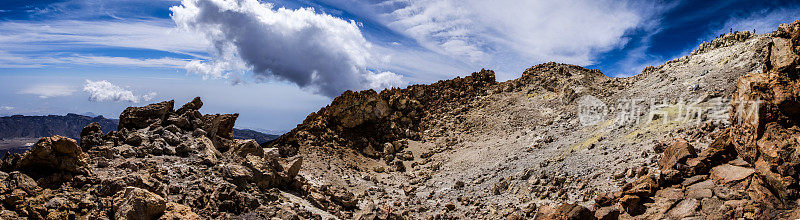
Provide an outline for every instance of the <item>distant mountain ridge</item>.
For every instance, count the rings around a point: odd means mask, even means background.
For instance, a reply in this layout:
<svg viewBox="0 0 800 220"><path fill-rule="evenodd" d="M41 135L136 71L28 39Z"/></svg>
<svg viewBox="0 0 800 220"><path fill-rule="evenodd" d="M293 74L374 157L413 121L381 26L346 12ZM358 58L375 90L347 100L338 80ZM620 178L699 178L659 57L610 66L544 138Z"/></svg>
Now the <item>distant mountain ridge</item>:
<svg viewBox="0 0 800 220"><path fill-rule="evenodd" d="M5 117L0 117L0 138L6 139L9 138L30 138L45 137L55 135L60 135L76 139L80 136L81 129L92 122L98 122L106 132L117 129L118 119L109 119L102 116L92 117L70 113L65 115L30 116L16 115Z"/></svg>
<svg viewBox="0 0 800 220"><path fill-rule="evenodd" d="M257 131L249 129L238 129L234 128L233 130L233 134L234 138L239 139L252 139L256 140L256 142L260 143L264 143L275 139L279 137L281 135L267 134Z"/></svg>
<svg viewBox="0 0 800 220"><path fill-rule="evenodd" d="M102 115L94 117L71 113L65 115L29 116L17 115L0 117L0 140L5 139L16 139L23 138L28 139L46 137L57 135L68 137L80 141L80 133L83 128L93 122L99 123L105 133L112 131L116 131L119 123L119 119L112 119L106 118ZM237 129L233 128L234 138L241 139L254 139L259 143L263 143L277 138L279 135L268 134L248 129ZM12 148L18 148L24 146L0 146L0 153L4 153L1 149Z"/></svg>

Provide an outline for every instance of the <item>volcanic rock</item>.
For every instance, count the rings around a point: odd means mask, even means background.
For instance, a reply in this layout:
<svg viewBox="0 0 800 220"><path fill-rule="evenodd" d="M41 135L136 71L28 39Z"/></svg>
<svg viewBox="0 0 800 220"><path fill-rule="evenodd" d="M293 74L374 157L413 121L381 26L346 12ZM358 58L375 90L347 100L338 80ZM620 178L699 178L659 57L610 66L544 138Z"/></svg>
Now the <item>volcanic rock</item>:
<svg viewBox="0 0 800 220"><path fill-rule="evenodd" d="M166 202L162 197L158 195L143 189L132 187L126 187L114 196L114 218L119 219L142 220L155 219L161 216L167 208Z"/></svg>
<svg viewBox="0 0 800 220"><path fill-rule="evenodd" d="M662 159L658 163L661 169L674 169L678 163L685 163L688 158L692 157L696 157L695 149L684 139L678 139L671 145L665 149Z"/></svg>
<svg viewBox="0 0 800 220"><path fill-rule="evenodd" d="M80 174L88 174L90 171L88 165L88 155L84 153L74 140L60 136L41 138L32 148L29 152L25 153L17 164L15 169L28 170L39 173L43 173L66 172Z"/></svg>
<svg viewBox="0 0 800 220"><path fill-rule="evenodd" d="M122 130L123 128L132 129L138 129L145 128L155 123L160 124L166 120L166 115L174 109L174 101L166 101L160 103L152 104L142 107L127 107L121 114L118 130Z"/></svg>
<svg viewBox="0 0 800 220"><path fill-rule="evenodd" d="M739 181L751 176L755 171L755 169L736 166L725 164L718 166L714 167L711 171L711 178L714 180L724 184L736 181Z"/></svg>
<svg viewBox="0 0 800 220"><path fill-rule="evenodd" d="M104 135L101 127L99 123L93 122L82 129L80 135L80 139L81 147L85 152L95 146L101 145L105 142L103 138Z"/></svg>

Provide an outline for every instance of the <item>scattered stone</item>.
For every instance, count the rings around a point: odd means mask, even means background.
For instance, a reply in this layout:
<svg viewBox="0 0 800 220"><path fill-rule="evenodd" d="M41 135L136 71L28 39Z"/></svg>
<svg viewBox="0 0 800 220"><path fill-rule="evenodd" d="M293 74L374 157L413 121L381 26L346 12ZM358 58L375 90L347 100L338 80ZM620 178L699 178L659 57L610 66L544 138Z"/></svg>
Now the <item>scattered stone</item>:
<svg viewBox="0 0 800 220"><path fill-rule="evenodd" d="M463 181L459 180L457 181L456 181L454 185L454 189L460 189L464 187L465 185L465 183Z"/></svg>

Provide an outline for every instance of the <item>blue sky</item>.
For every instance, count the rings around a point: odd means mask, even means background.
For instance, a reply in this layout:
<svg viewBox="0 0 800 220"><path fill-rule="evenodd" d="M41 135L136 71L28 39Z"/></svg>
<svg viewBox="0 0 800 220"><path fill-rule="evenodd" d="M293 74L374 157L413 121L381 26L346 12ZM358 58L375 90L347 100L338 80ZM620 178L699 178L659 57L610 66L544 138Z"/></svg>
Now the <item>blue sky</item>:
<svg viewBox="0 0 800 220"><path fill-rule="evenodd" d="M549 61L575 64L599 69L609 76L622 77L634 75L644 67L686 55L698 45L730 30L771 32L781 23L800 19L800 4L796 1L655 1L560 0L544 1L503 0L499 1L460 0L413 1L303 0L258 1L254 0L112 0L50 0L44 1L0 1L0 115L40 115L90 112L116 118L125 107L172 99L182 104L197 96L204 97L206 113L240 112L237 127L281 131L291 129L308 114L324 106L341 91L405 86L462 76L484 68L496 70L499 80L513 79L530 66Z"/></svg>

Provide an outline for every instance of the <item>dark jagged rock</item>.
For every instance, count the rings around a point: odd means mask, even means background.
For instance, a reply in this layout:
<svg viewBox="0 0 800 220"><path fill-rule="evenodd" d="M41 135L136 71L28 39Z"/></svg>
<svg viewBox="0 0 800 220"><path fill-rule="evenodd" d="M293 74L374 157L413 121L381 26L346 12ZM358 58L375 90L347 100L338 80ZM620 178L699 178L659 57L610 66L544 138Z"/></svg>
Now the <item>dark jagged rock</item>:
<svg viewBox="0 0 800 220"><path fill-rule="evenodd" d="M121 115L119 130L103 136L101 127L95 123L86 126L82 131L83 149L72 139L59 136L43 138L28 152L23 155L7 156L3 162L3 170L11 171L11 175L0 172L0 200L6 216L15 216L38 219L66 218L91 219L170 219L246 218L252 213L259 213L264 219L279 216L277 211L263 210L268 206L292 211L296 207L287 207L279 189L303 195L314 189L298 174L302 168L302 158L281 158L276 149L263 149L255 140L234 140L233 129L238 114L225 114L203 115L198 112L202 104L199 97L182 107L181 114L172 110L173 102L169 101L138 107L129 107ZM185 124L176 124L174 118L185 118ZM336 202L329 208L340 209Z"/></svg>
<svg viewBox="0 0 800 220"><path fill-rule="evenodd" d="M167 114L174 110L174 101L165 101L160 103L151 104L144 107L128 107L120 114L120 121L118 126L118 130L122 130L123 128L130 129L140 129L145 128L155 123L159 125L165 121Z"/></svg>
<svg viewBox="0 0 800 220"><path fill-rule="evenodd" d="M425 125L420 123L426 118L444 111L465 102L474 97L486 94L488 86L496 84L494 72L490 70L482 70L466 77L440 81L429 85L414 85L404 89L388 89L378 93L372 90L368 90L357 92L347 91L333 100L331 104L314 113L308 115L301 125L265 146L279 148L282 155L287 156L295 155L300 144L307 144L321 146L325 143L333 143L340 146L351 146L371 157L378 158L382 155L384 143L395 141L405 138L412 139L420 137L418 133Z"/></svg>
<svg viewBox="0 0 800 220"><path fill-rule="evenodd" d="M233 139L233 127L237 118L238 118L238 113L236 114L228 114L204 115L201 120L202 120L202 124L199 126L211 137L218 136L227 139Z"/></svg>
<svg viewBox="0 0 800 220"><path fill-rule="evenodd" d="M176 109L176 114L178 115L182 115L187 112L190 111L196 111L203 107L203 103L200 97L195 97L193 100L188 103L185 104L177 110Z"/></svg>

